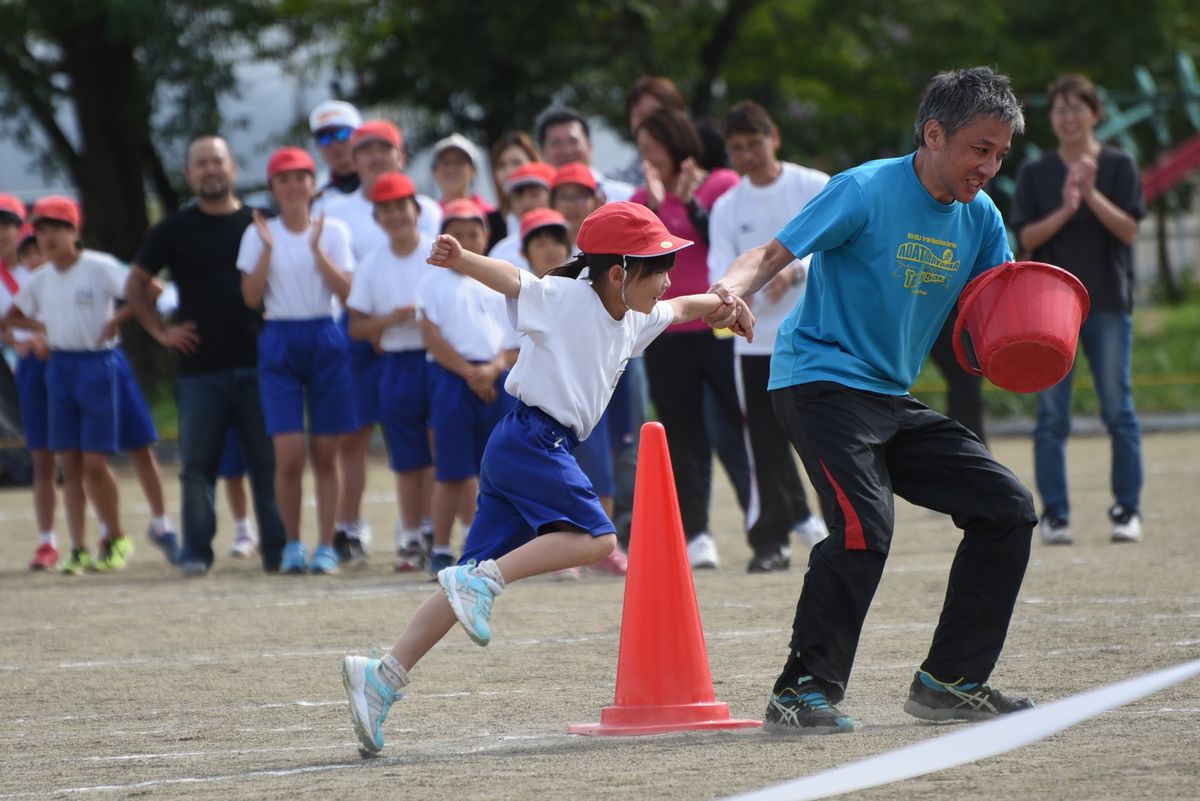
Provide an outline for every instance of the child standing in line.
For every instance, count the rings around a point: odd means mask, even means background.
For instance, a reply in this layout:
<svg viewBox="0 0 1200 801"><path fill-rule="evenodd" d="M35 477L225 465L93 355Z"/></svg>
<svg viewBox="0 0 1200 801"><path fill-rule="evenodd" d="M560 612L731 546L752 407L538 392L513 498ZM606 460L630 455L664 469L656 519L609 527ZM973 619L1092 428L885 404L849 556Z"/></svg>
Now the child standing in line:
<svg viewBox="0 0 1200 801"><path fill-rule="evenodd" d="M341 665L353 723L363 751L378 752L384 745L382 725L390 708L409 683L409 671L458 621L476 644L486 645L491 638L490 619L493 602L509 582L597 561L616 547L615 529L571 454L579 439L587 437L603 411L627 361L673 322L695 319L720 307L721 299L712 294L683 296L662 302L675 252L693 243L671 235L651 212L638 204L619 202L606 205L584 221L577 241L584 255L542 280L510 264L467 253L452 236L437 238L429 262L486 284L504 295L521 333L521 354L506 386L519 402L496 428L484 454L477 514L468 536L462 562L437 574L441 588L422 603L391 651L380 660L348 655ZM753 317L743 302L734 298L738 313L734 325L739 334L752 336ZM590 280L575 280L586 269Z"/></svg>
<svg viewBox="0 0 1200 801"><path fill-rule="evenodd" d="M528 213L537 209L546 208L550 206L550 192L556 172L552 166L544 162L533 161L516 168L505 181L503 187L511 212L517 221L510 234L496 243L487 254L492 258L507 261L526 270L530 267L522 251L523 233L521 222ZM557 266L565 262L566 258L552 266Z"/></svg>
<svg viewBox="0 0 1200 801"><path fill-rule="evenodd" d="M501 294L452 270L432 273L417 289L422 339L428 352L431 407L435 472L432 502L433 542L429 562L431 576L454 563L449 537L457 511L474 497L475 479L479 473L484 447L493 429L513 403L503 384L516 356L515 338ZM444 207L442 232L453 237L467 251L481 256L485 251L488 237L485 212L471 200L456 200Z"/></svg>
<svg viewBox="0 0 1200 801"><path fill-rule="evenodd" d="M50 352L45 371L48 449L62 459L65 503L73 553L60 565L64 574L121 567L133 547L120 529L117 487L108 468L107 454L117 452L119 420L117 367L113 349L117 346L109 327L117 299L123 298L126 272L110 255L82 249L79 238L82 216L76 203L67 197L48 196L35 203L31 216L41 251L50 263L30 276L17 295L5 321L11 325L43 333ZM85 532L85 486L99 517L109 528L94 562L87 550Z"/></svg>
<svg viewBox="0 0 1200 801"><path fill-rule="evenodd" d="M400 518L396 528L397 572L421 571L425 566L425 553L421 533L421 518L429 516L434 477L429 442L430 408L426 352L417 320L417 287L433 270L424 262L432 240L419 234L418 223L421 211L412 181L400 172L382 175L370 190L376 220L388 236L388 242L358 265L347 302L350 334L353 339L368 342L384 354L379 391L379 402L391 469L395 475Z"/></svg>
<svg viewBox="0 0 1200 801"><path fill-rule="evenodd" d="M306 398L309 416L310 451L316 491L319 544L312 556L311 573L337 573L339 560L333 547L334 517L338 500L337 437L356 428L355 412L345 393L350 381L347 339L333 320L331 300L336 295L343 304L349 291L348 271L353 267L348 228L340 220L310 217L310 205L315 193L315 166L307 151L289 146L275 151L268 163L268 186L281 211L279 218L268 221L255 211L254 223L243 235L237 260L245 303L252 309L264 303L266 323L259 339L259 377L266 428L273 441L276 459L275 490L287 541L282 555L281 572L300 575L310 569L300 531Z"/></svg>

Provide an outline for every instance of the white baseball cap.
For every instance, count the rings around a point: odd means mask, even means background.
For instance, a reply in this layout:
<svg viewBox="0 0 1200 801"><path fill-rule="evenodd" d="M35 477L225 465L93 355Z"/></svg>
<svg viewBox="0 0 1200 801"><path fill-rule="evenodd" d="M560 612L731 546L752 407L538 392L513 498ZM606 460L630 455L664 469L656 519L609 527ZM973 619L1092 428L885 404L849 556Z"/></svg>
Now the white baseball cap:
<svg viewBox="0 0 1200 801"><path fill-rule="evenodd" d="M314 133L322 129L343 127L356 128L362 124L362 117L356 107L349 103L338 100L327 100L318 104L312 111L309 118L310 131Z"/></svg>
<svg viewBox="0 0 1200 801"><path fill-rule="evenodd" d="M435 164L441 152L450 149L458 149L467 155L476 171L479 172L480 162L480 155L476 146L468 139L460 133L452 133L452 134L436 142L432 151L432 160Z"/></svg>

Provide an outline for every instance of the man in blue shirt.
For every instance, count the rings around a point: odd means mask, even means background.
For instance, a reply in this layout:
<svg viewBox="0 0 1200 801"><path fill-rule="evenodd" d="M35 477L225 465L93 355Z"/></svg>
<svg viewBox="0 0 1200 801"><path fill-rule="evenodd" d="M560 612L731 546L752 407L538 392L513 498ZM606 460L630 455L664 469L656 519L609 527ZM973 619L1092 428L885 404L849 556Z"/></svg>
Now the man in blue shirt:
<svg viewBox="0 0 1200 801"><path fill-rule="evenodd" d="M813 253L806 294L781 325L772 359L769 387L775 414L799 453L813 485L831 510L830 536L813 549L796 612L789 658L773 690L764 726L767 731L801 734L851 732L855 723L834 707L844 696L863 622L882 573L894 529L894 495L951 516L964 533L952 566L945 602L928 656L914 678L904 710L924 720L982 719L1032 706L1030 699L1006 697L986 684L1001 650L1028 559L1035 515L1031 493L966 428L918 403L908 392L939 331L969 279L1012 257L999 212L981 188L996 174L1025 121L1007 78L983 67L938 74L925 89L914 128L915 154L870 162L837 175L773 240L740 256L712 289L724 296L753 294L790 261ZM719 311L708 320L716 326L727 321Z"/></svg>

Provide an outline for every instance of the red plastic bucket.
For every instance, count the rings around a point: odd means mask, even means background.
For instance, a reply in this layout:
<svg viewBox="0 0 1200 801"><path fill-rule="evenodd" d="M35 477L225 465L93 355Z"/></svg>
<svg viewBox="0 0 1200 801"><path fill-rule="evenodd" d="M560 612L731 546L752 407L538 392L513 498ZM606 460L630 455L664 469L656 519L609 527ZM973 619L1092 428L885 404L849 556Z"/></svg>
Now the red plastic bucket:
<svg viewBox="0 0 1200 801"><path fill-rule="evenodd" d="M968 284L960 298L953 343L958 362L967 373L986 376L994 385L1015 392L1038 392L1055 385L1070 372L1075 357L1080 327L1090 308L1089 294L1076 277L1063 269L1039 262L1009 262L988 270ZM967 347L974 357L974 363L968 358Z"/></svg>

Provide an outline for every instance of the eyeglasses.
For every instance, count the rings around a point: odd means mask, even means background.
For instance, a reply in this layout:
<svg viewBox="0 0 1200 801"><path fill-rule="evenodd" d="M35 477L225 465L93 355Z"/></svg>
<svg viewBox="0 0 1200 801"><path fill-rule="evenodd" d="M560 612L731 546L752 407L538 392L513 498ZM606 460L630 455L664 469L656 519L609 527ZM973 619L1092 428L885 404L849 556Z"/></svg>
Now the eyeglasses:
<svg viewBox="0 0 1200 801"><path fill-rule="evenodd" d="M353 129L349 127L342 127L318 132L313 136L320 147L328 147L335 143L343 143L349 141L353 133Z"/></svg>

